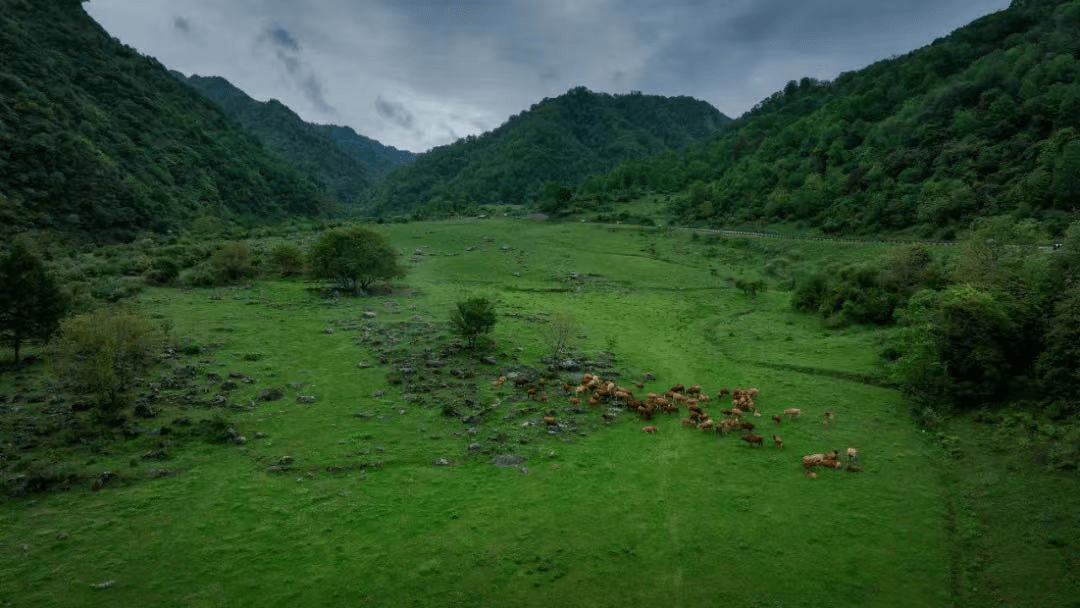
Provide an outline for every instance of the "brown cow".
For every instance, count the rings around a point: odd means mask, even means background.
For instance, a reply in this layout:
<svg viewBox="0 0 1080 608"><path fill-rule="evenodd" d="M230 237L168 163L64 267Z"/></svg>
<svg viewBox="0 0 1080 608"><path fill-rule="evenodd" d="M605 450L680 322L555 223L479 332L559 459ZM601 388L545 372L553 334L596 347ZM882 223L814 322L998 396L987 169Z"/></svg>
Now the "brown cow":
<svg viewBox="0 0 1080 608"><path fill-rule="evenodd" d="M751 433L743 436L742 435L742 439L750 444L754 445L763 446L763 436L757 435Z"/></svg>
<svg viewBox="0 0 1080 608"><path fill-rule="evenodd" d="M649 434L653 434L657 432L658 428L656 425L649 425L642 428L642 431Z"/></svg>
<svg viewBox="0 0 1080 608"><path fill-rule="evenodd" d="M781 424L782 420L782 418L778 415L773 413L772 418L776 424Z"/></svg>
<svg viewBox="0 0 1080 608"><path fill-rule="evenodd" d="M775 435L772 435L772 439L774 443L778 449L783 449L783 445L782 440L779 436Z"/></svg>
<svg viewBox="0 0 1080 608"><path fill-rule="evenodd" d="M557 424L557 419L553 416L544 416L543 418L543 422L549 426Z"/></svg>

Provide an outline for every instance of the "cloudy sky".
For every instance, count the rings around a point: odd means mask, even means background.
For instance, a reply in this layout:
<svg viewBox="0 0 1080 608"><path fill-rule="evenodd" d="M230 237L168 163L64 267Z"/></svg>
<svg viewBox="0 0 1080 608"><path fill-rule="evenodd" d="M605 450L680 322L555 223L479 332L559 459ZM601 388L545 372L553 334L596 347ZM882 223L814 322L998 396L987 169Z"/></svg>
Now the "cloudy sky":
<svg viewBox="0 0 1080 608"><path fill-rule="evenodd" d="M385 144L418 152L492 129L544 98L557 96L578 85L609 93L641 92L671 96L689 95L706 101L735 118L791 80L807 76L825 79L918 48L977 18L1007 7L1010 0L91 0L82 6L113 36L181 73L223 76L257 100L278 99L310 122L346 125Z"/></svg>

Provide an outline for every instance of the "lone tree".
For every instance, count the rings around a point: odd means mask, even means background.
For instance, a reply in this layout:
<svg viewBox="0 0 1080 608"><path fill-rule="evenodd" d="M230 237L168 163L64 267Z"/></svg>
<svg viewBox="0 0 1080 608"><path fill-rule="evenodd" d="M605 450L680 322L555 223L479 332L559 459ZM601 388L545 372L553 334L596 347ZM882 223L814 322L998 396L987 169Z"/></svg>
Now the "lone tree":
<svg viewBox="0 0 1080 608"><path fill-rule="evenodd" d="M66 308L66 299L51 275L47 273L41 261L20 243L15 243L0 259L0 337L13 346L15 363L19 362L21 344L31 339L46 341L59 324Z"/></svg>
<svg viewBox="0 0 1080 608"><path fill-rule="evenodd" d="M463 301L457 302L456 306L451 310L450 321L455 333L467 339L469 348L476 348L478 337L491 331L496 323L495 304L485 297L476 297Z"/></svg>
<svg viewBox="0 0 1080 608"><path fill-rule="evenodd" d="M310 253L311 273L314 278L334 279L340 288L349 293L354 294L365 291L374 282L404 276L404 269L398 264L398 255L382 235L363 227L327 231L312 247Z"/></svg>

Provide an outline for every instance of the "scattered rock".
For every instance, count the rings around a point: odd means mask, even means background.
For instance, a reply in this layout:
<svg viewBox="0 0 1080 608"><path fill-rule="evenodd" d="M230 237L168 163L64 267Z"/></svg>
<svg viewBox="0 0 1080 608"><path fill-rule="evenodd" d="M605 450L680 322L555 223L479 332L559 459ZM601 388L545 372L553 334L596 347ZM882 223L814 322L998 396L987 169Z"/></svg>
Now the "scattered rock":
<svg viewBox="0 0 1080 608"><path fill-rule="evenodd" d="M224 391L229 391L233 390L237 388L237 383L231 380L226 380L220 384L219 388Z"/></svg>
<svg viewBox="0 0 1080 608"><path fill-rule="evenodd" d="M277 462L279 466L287 467L292 465L294 462L294 457L286 455L279 458Z"/></svg>
<svg viewBox="0 0 1080 608"><path fill-rule="evenodd" d="M482 364L489 365L497 365L498 363L494 356L486 356L480 359Z"/></svg>
<svg viewBox="0 0 1080 608"><path fill-rule="evenodd" d="M326 327L323 331L324 334L331 335L335 333L335 329L331 327Z"/></svg>
<svg viewBox="0 0 1080 608"><path fill-rule="evenodd" d="M281 399L284 397L284 393L281 389L275 388L270 388L268 389L261 389L257 396L257 400L262 401L276 401Z"/></svg>
<svg viewBox="0 0 1080 608"><path fill-rule="evenodd" d="M385 395L385 391L383 390L377 390L372 392L371 396L374 398L379 398Z"/></svg>
<svg viewBox="0 0 1080 608"><path fill-rule="evenodd" d="M580 369L580 364L576 361L572 359L565 359L559 363L559 367L564 370L571 371L576 371Z"/></svg>
<svg viewBox="0 0 1080 608"><path fill-rule="evenodd" d="M372 367L370 363L362 361L357 363L357 368L362 369L367 369Z"/></svg>
<svg viewBox="0 0 1080 608"><path fill-rule="evenodd" d="M155 468L148 471L147 474L149 477L154 478L172 477L176 476L176 472L171 470L159 468Z"/></svg>
<svg viewBox="0 0 1080 608"><path fill-rule="evenodd" d="M113 587L115 584L115 580L109 580L90 585L91 588L98 589L105 589Z"/></svg>
<svg viewBox="0 0 1080 608"><path fill-rule="evenodd" d="M235 371L232 371L228 372L228 377L234 379L241 379L245 377L245 376L242 372L233 370Z"/></svg>
<svg viewBox="0 0 1080 608"><path fill-rule="evenodd" d="M473 452L477 452L482 450L483 448L482 444L478 443L471 443L468 447L468 451Z"/></svg>
<svg viewBox="0 0 1080 608"><path fill-rule="evenodd" d="M654 381L656 380L656 376L652 373L651 372L647 372L642 375L642 380L645 381Z"/></svg>
<svg viewBox="0 0 1080 608"><path fill-rule="evenodd" d="M492 464L502 467L510 467L517 466L525 462L526 458L522 456L513 454L498 454L491 460Z"/></svg>
<svg viewBox="0 0 1080 608"><path fill-rule="evenodd" d="M310 404L315 402L316 397L312 395L299 395L296 400L301 403Z"/></svg>
<svg viewBox="0 0 1080 608"><path fill-rule="evenodd" d="M362 313L363 318L372 319L377 317L377 313L376 312L371 310L368 310Z"/></svg>
<svg viewBox="0 0 1080 608"><path fill-rule="evenodd" d="M433 466L441 466L439 467L451 466L451 462L445 458L440 458L433 461Z"/></svg>

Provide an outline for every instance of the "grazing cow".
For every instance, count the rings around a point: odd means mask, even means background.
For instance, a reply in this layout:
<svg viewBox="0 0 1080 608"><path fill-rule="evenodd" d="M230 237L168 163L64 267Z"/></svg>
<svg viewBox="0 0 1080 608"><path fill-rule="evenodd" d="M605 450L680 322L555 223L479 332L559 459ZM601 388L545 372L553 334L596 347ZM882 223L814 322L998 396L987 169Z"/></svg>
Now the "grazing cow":
<svg viewBox="0 0 1080 608"><path fill-rule="evenodd" d="M493 388L500 388L506 380L506 376L501 376L490 383Z"/></svg>
<svg viewBox="0 0 1080 608"><path fill-rule="evenodd" d="M569 383L564 382L563 384L562 382L562 387L564 391L564 393L568 394L572 392L573 387L574 386Z"/></svg>
<svg viewBox="0 0 1080 608"><path fill-rule="evenodd" d="M846 468L847 471L852 472L861 472L864 470L863 469L860 465L854 464L849 463Z"/></svg>
<svg viewBox="0 0 1080 608"><path fill-rule="evenodd" d="M847 455L849 462L858 462L859 457L856 448L850 446L847 450Z"/></svg>
<svg viewBox="0 0 1080 608"><path fill-rule="evenodd" d="M685 388L684 384L680 383L679 383L669 389L671 392L675 393L679 393L684 392Z"/></svg>
<svg viewBox="0 0 1080 608"><path fill-rule="evenodd" d="M750 433L749 434L743 435L742 439L750 444L754 445L763 446L763 436L758 435Z"/></svg>
<svg viewBox="0 0 1080 608"><path fill-rule="evenodd" d="M695 395L701 393L701 387L699 384L695 384L687 389L687 393Z"/></svg>
<svg viewBox="0 0 1080 608"><path fill-rule="evenodd" d="M658 428L656 425L649 425L642 428L642 431L649 434L653 434L657 432Z"/></svg>
<svg viewBox="0 0 1080 608"><path fill-rule="evenodd" d="M721 425L717 428L721 431L721 434L725 434L740 427L738 421L731 419L725 419L721 421Z"/></svg>
<svg viewBox="0 0 1080 608"><path fill-rule="evenodd" d="M571 397L569 400L570 403L575 406L580 405L581 401L581 399L577 397Z"/></svg>
<svg viewBox="0 0 1080 608"><path fill-rule="evenodd" d="M542 403L546 403L549 401L549 397L545 394L543 394L542 396L541 394L540 401Z"/></svg>
<svg viewBox="0 0 1080 608"><path fill-rule="evenodd" d="M776 414L772 414L772 418L777 425L781 424L782 420L780 416Z"/></svg>
<svg viewBox="0 0 1080 608"><path fill-rule="evenodd" d="M790 419L795 419L801 414L801 410L798 408L788 408L783 411Z"/></svg>
<svg viewBox="0 0 1080 608"><path fill-rule="evenodd" d="M817 473L813 471L808 469L806 472L806 476L809 478L815 478L817 477Z"/></svg>
<svg viewBox="0 0 1080 608"><path fill-rule="evenodd" d="M825 459L825 455L820 453L803 456L802 463L805 469L809 470L822 464Z"/></svg>
<svg viewBox="0 0 1080 608"><path fill-rule="evenodd" d="M753 423L749 422L738 422L738 427L743 430L751 431L755 428Z"/></svg>
<svg viewBox="0 0 1080 608"><path fill-rule="evenodd" d="M722 388L718 393L717 398L721 398L724 396L730 395L731 393L729 389L727 388Z"/></svg>
<svg viewBox="0 0 1080 608"><path fill-rule="evenodd" d="M772 439L774 443L778 449L782 449L783 447L782 439L778 436L774 434L773 436L772 434Z"/></svg>
<svg viewBox="0 0 1080 608"><path fill-rule="evenodd" d="M707 419L700 424L699 424L697 428L702 430L706 430L714 428L715 423L712 419Z"/></svg>
<svg viewBox="0 0 1080 608"><path fill-rule="evenodd" d="M553 416L544 416L543 418L543 422L548 425L551 426L557 424L557 419Z"/></svg>
<svg viewBox="0 0 1080 608"><path fill-rule="evenodd" d="M684 426L686 426L695 427L696 425L694 421L688 418L684 418L680 420L680 424Z"/></svg>

